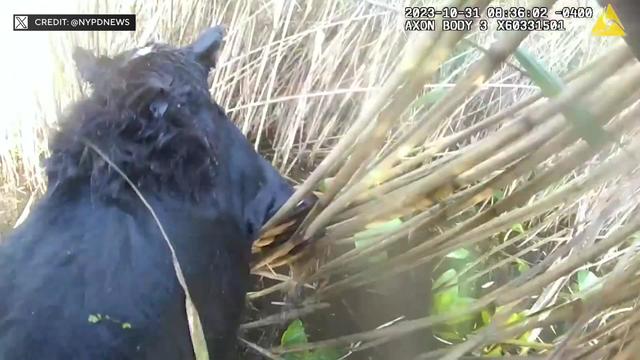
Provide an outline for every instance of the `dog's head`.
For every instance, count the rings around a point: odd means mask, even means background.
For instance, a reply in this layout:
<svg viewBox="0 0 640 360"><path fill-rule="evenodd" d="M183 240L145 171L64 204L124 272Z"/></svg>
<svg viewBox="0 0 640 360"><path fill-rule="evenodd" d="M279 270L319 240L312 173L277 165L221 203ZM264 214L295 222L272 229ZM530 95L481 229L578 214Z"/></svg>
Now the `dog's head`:
<svg viewBox="0 0 640 360"><path fill-rule="evenodd" d="M121 175L113 169L113 163L143 192L158 194L168 193L193 199L214 198L222 206L247 220L250 234L255 235L260 227L280 206L291 195L292 189L270 164L260 157L219 106L212 100L208 90L207 78L210 70L215 67L223 39L223 28L218 26L205 31L191 44L180 48L156 44L125 51L113 57L97 56L86 50L77 47L73 56L82 79L90 84L92 89L90 96L73 105L61 123L61 131L50 141L51 155L46 164L50 187L68 184L89 183L94 194L114 198L131 195L131 190ZM91 147L99 148L103 154L92 151ZM76 185L66 187L72 190Z"/></svg>
<svg viewBox="0 0 640 360"><path fill-rule="evenodd" d="M207 90L207 77L210 70L215 67L224 36L224 27L216 26L203 33L191 44L177 49L169 45L153 43L143 47L125 51L113 57L95 56L91 51L78 47L74 50L73 57L82 79L93 87L93 97L102 98L106 101L114 101L126 94L126 102L117 104L119 106L126 106L137 112L148 110L152 116L161 117L168 107L168 102L165 96L169 91L178 92L183 88L205 94Z"/></svg>
<svg viewBox="0 0 640 360"><path fill-rule="evenodd" d="M90 96L72 105L62 118L60 131L50 141L51 157L46 161L49 185L55 187L75 179L89 178L92 189L100 195L117 196L124 187L124 181L99 154L87 151L87 142L96 146L137 185L149 191L167 190L180 195L197 195L212 189L216 170L216 149L217 137L224 136L230 122L220 107L212 101L208 89L207 76L214 66L223 40L223 27L217 26L204 31L192 44L178 48L163 44L154 44L122 52L114 57L96 56L88 50L76 48L73 54L80 76L92 89Z"/></svg>

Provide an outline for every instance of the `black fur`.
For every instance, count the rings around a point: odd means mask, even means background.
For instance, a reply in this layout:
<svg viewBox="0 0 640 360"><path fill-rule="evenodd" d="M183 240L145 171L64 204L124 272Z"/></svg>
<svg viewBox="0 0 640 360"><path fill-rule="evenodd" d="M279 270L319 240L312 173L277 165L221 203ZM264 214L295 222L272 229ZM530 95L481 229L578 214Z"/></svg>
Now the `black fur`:
<svg viewBox="0 0 640 360"><path fill-rule="evenodd" d="M63 127L51 141L51 156L46 162L49 190L14 234L0 248L0 360L59 359L193 359L185 310L185 296L175 276L170 251L148 209L122 178L108 163L87 145L95 145L136 184L156 212L175 248L195 304L200 314L212 360L228 359L233 347L248 285L250 247L260 227L292 193L292 189L267 162L258 155L218 105L210 100L206 78L222 35L216 27L205 34L195 46L178 49L163 46L146 55L134 58L135 50L113 57L96 59L81 49L75 55L79 70L94 89L90 97L73 105L61 121Z"/></svg>

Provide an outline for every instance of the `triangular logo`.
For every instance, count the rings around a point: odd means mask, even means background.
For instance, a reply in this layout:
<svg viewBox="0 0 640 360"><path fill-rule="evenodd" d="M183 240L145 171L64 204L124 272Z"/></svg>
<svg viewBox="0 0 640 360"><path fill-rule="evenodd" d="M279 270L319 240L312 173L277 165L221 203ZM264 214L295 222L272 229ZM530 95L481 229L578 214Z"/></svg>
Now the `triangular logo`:
<svg viewBox="0 0 640 360"><path fill-rule="evenodd" d="M611 4L609 4L606 8L598 18L592 30L592 36L624 36L626 35L622 24Z"/></svg>

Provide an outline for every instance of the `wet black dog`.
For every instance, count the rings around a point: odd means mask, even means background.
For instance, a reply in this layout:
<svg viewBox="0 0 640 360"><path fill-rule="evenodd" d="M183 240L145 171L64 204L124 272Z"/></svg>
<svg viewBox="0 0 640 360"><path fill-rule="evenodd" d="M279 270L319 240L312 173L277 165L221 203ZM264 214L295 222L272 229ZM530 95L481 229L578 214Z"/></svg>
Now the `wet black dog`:
<svg viewBox="0 0 640 360"><path fill-rule="evenodd" d="M75 104L61 121L62 128L51 141L51 155L46 164L49 186L48 192L23 225L0 247L0 360L59 359L188 359L194 358L185 311L185 295L176 278L170 251L150 211L123 178L105 158L121 169L143 194L173 243L195 306L199 311L212 360L226 359L234 345L248 283L250 249L260 227L292 193L292 188L254 150L217 104L211 101L206 80L222 41L222 29L217 27L207 31L192 45L177 49L162 45L127 51L113 58L95 57L81 48L73 54L82 77L92 85L92 96Z"/></svg>

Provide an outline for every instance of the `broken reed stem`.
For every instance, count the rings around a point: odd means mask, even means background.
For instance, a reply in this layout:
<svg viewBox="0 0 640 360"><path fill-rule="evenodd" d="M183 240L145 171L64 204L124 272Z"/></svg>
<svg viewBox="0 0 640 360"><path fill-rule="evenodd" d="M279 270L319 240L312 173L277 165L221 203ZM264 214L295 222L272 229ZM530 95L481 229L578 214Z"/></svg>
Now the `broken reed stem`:
<svg viewBox="0 0 640 360"><path fill-rule="evenodd" d="M238 339L242 344L246 346L250 349L263 356L267 359L274 360L284 360L283 358L263 348L258 345L243 338L239 337L238 338Z"/></svg>
<svg viewBox="0 0 640 360"><path fill-rule="evenodd" d="M267 316L255 321L254 321L240 325L240 330L245 330L274 325L281 325L290 320L299 318L310 314L316 311L325 309L331 306L327 303L319 303L317 304L310 304L302 308L292 309L283 313L279 313Z"/></svg>
<svg viewBox="0 0 640 360"><path fill-rule="evenodd" d="M251 292L246 295L249 300L254 300L268 295L277 292L286 292L291 287L292 281L285 281L271 286L267 288L259 290L260 291Z"/></svg>

